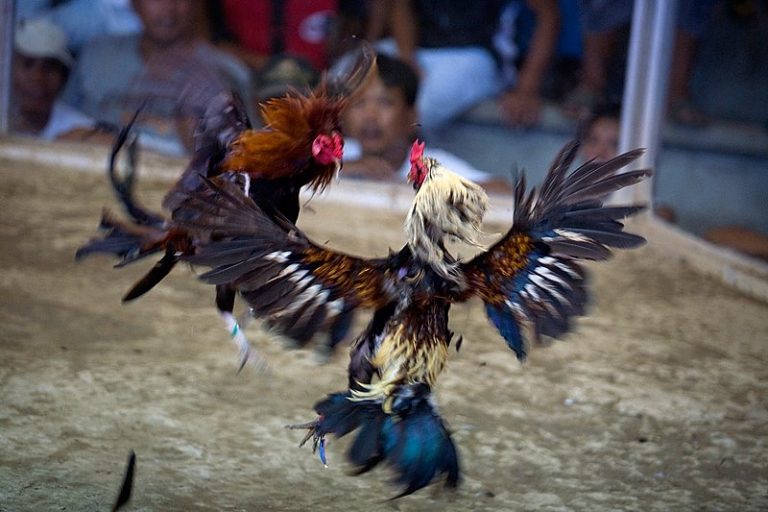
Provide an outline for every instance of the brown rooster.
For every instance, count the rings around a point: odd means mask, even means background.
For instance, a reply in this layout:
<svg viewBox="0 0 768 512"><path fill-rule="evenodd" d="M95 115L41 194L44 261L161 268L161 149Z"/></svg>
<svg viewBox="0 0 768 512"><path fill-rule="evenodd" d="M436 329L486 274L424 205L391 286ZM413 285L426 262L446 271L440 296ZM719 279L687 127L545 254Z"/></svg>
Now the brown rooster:
<svg viewBox="0 0 768 512"><path fill-rule="evenodd" d="M357 61L344 76L333 79L324 77L316 88L307 94L290 91L283 97L269 99L260 106L264 129L252 129L242 104L230 94L216 96L209 105L196 131L194 152L187 169L163 200L163 207L171 213L191 193L204 189L203 179L217 176L238 185L270 217L281 216L295 223L300 211L299 192L305 185L315 192L324 190L341 169L343 152L340 116L349 98L366 78L375 65L375 55L364 46ZM154 253L165 252L163 256L149 272L128 291L122 300L130 301L149 291L173 269L181 256L193 254L201 240L166 216L150 212L138 205L132 194L133 172L121 182L115 171L116 155L129 138L130 123L120 134L114 146L110 163L110 177L120 200L134 222L121 221L108 211L103 216L100 227L106 232L102 237L91 240L77 251L78 259L94 253L112 254L121 258L120 267ZM248 359L250 346L233 314L236 293L230 285L217 286L216 304L241 352L241 368ZM331 335L330 349L344 337L350 321L349 315L342 315ZM135 151L132 160L135 168Z"/></svg>
<svg viewBox="0 0 768 512"><path fill-rule="evenodd" d="M416 491L444 474L448 486L455 486L459 479L458 454L450 434L436 408L432 389L446 363L453 334L447 326L450 305L478 296L484 303L487 316L520 360L526 357L525 326L535 343L543 336L560 337L571 327L571 318L584 314L587 297L585 272L577 260L606 260L612 248L630 249L645 243L642 237L624 232L620 220L643 209L639 206L614 207L602 205L608 194L648 177L650 170L617 172L641 154L637 149L601 164L589 162L569 173L578 146L569 143L558 156L539 190L527 191L524 178L515 187L514 223L506 234L492 246L467 262L458 261L445 249L444 238L449 235L475 244L486 205L483 190L422 154L423 146L414 145L410 178L418 192L406 221L407 245L400 251L382 259L363 259L336 252L313 243L289 221L270 218L236 188L225 182L209 181L210 191L190 197L176 211L178 222L212 239L187 260L213 268L201 278L212 284L236 287L257 314L266 317L274 328L288 336L303 336L328 324L349 308L376 308L372 321L352 346L347 391L330 395L315 405L319 418L298 428L308 428L304 442L310 439L325 463L325 437L330 434L340 437L358 429L347 456L361 474L386 461L396 472L395 483L404 486L401 496Z"/></svg>

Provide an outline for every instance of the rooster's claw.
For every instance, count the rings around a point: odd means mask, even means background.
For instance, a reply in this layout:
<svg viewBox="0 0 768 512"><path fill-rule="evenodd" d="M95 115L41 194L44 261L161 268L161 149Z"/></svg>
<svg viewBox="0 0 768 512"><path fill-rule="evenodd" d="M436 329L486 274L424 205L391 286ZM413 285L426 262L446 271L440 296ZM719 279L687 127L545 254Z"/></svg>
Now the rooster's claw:
<svg viewBox="0 0 768 512"><path fill-rule="evenodd" d="M326 444L325 433L320 433L318 429L322 420L322 417L319 418L310 422L302 424L286 425L286 428L293 429L306 429L307 433L306 434L299 444L299 448L303 446L312 438L312 453L318 453L320 459L323 465L327 467L326 449Z"/></svg>

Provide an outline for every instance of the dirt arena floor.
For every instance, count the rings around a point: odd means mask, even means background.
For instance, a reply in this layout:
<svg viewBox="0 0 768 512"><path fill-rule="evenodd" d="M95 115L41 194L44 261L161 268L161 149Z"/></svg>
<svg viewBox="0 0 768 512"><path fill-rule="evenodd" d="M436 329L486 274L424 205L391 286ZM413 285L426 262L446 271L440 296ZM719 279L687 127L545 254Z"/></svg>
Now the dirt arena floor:
<svg viewBox="0 0 768 512"><path fill-rule="evenodd" d="M253 323L247 333L269 360L269 371L236 373L236 354L212 306L213 290L195 279L194 271L180 267L162 285L136 303L122 306L120 296L149 264L114 271L108 259L96 258L75 264L75 248L93 235L102 206L114 203L104 177L0 160L0 244L0 325L0 511L107 511L114 501L130 449L138 455L133 498L128 511L355 511L531 510L542 511L737 511L768 510L768 307L699 274L650 245L603 264L591 265L594 293L590 313L564 341L532 352L527 364L521 366L487 322L478 303L453 309L452 326L466 338L460 353L453 353L437 389L441 410L456 435L465 479L457 492L446 492L438 485L392 503L387 469L352 478L343 459L344 441L331 443L327 469L305 448L296 447L301 435L283 426L313 419L313 402L345 385L346 350L321 366L312 350L292 351ZM374 255L401 244L401 218L315 201L302 215L301 224L315 239L349 251ZM146 204L156 206L169 183L145 179L140 190Z"/></svg>

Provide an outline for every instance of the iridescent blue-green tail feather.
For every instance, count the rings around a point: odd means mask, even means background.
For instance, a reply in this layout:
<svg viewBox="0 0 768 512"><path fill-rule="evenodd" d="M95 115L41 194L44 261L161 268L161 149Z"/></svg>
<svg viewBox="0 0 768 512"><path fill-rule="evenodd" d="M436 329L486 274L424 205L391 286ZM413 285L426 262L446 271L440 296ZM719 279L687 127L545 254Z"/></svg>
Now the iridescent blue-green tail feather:
<svg viewBox="0 0 768 512"><path fill-rule="evenodd" d="M324 447L325 436L331 434L339 438L356 430L356 436L349 448L347 458L355 467L353 473L358 475L369 471L384 461L395 471L394 483L403 489L394 499L408 495L428 485L437 479L444 476L446 486L452 488L457 486L460 478L458 454L450 434L432 402L430 389L422 384L403 387L388 400L392 412L385 412L380 400L354 400L349 392L333 394L315 405L315 410L321 416L310 426L315 448Z"/></svg>

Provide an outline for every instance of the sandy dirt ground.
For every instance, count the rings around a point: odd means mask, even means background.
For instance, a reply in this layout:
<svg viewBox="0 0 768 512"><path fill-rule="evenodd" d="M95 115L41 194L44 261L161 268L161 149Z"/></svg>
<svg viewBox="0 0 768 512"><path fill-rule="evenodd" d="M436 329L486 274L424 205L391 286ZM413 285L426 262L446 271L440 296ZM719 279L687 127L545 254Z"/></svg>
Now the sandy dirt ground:
<svg viewBox="0 0 768 512"><path fill-rule="evenodd" d="M269 360L269 371L236 373L236 354L213 307L213 289L197 281L193 270L181 267L141 301L122 306L120 296L151 262L115 271L106 258L74 263L75 248L94 234L101 207L114 203L104 177L0 161L0 244L0 337L0 511L106 511L114 501L129 450L136 450L138 463L133 497L127 511L312 510L416 511L420 510L655 511L735 511L768 510L768 307L695 272L652 246L619 256L608 263L591 265L594 294L590 312L562 342L533 351L526 365L520 365L488 323L478 302L452 310L452 327L466 338L460 353L452 353L436 394L460 450L464 481L456 493L435 485L402 500L385 501L394 494L386 467L360 477L350 477L343 459L345 440L330 444L328 469L297 443L302 435L283 426L313 419L312 405L327 393L343 389L346 349L322 366L312 350L287 350L278 338L251 324L247 333ZM401 244L401 218L315 201L302 215L301 224L315 239L349 251L374 255ZM169 183L146 180L139 190L147 205L156 206Z"/></svg>

